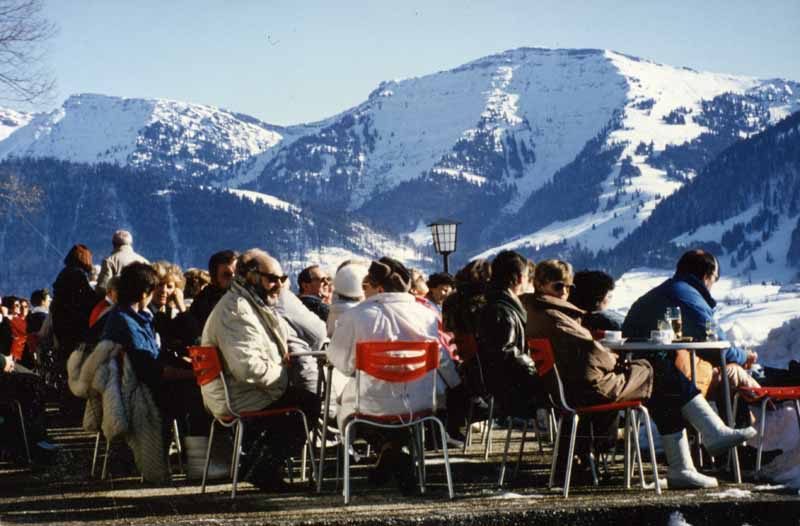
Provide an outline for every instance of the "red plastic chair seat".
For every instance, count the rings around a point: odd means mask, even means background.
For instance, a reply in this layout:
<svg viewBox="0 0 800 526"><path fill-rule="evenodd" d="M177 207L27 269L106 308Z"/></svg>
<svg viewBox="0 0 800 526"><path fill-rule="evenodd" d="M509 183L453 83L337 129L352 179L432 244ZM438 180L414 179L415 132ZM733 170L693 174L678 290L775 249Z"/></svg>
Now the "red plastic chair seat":
<svg viewBox="0 0 800 526"><path fill-rule="evenodd" d="M643 404L641 400L634 400L630 401L617 402L609 403L575 408L575 411L579 414L587 414L612 411L639 407Z"/></svg>
<svg viewBox="0 0 800 526"><path fill-rule="evenodd" d="M795 386L791 387L761 387L757 388L749 387L740 387L738 391L741 397L748 403L755 403L768 397L773 400L779 401L800 400L800 386Z"/></svg>

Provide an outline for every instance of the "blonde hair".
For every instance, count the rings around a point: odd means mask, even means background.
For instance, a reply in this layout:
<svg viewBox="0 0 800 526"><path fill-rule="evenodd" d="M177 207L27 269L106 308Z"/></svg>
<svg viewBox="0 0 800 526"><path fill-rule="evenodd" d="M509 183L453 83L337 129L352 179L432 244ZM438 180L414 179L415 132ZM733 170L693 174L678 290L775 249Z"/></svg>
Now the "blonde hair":
<svg viewBox="0 0 800 526"><path fill-rule="evenodd" d="M162 260L163 261L158 261L152 264L153 269L156 271L159 283L162 283L170 279L175 282L177 288L184 289L186 282L181 269L178 265Z"/></svg>
<svg viewBox="0 0 800 526"><path fill-rule="evenodd" d="M211 283L211 278L208 271L196 268L189 268L184 274L184 276L186 283L184 290L184 296L188 298L193 298L197 296L203 288Z"/></svg>
<svg viewBox="0 0 800 526"><path fill-rule="evenodd" d="M534 277L534 285L537 290L546 284L554 282L562 281L568 284L572 284L573 276L573 270L571 265L567 262L555 259L548 259L540 262L535 266Z"/></svg>

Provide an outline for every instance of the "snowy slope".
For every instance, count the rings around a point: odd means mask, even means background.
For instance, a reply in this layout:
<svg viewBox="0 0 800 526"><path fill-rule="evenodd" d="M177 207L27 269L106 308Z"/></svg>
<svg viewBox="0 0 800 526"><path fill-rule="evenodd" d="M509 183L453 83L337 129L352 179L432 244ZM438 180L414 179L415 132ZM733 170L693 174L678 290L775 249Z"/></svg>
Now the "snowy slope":
<svg viewBox="0 0 800 526"><path fill-rule="evenodd" d="M19 128L25 126L33 119L34 115L29 113L21 112L5 108L0 108L0 141L5 140L8 136Z"/></svg>
<svg viewBox="0 0 800 526"><path fill-rule="evenodd" d="M282 139L279 129L221 109L194 104L156 99L132 99L90 94L69 97L61 107L47 114L36 115L27 126L20 128L0 144L0 159L9 157L54 158L73 162L90 163L104 162L122 165L153 167L196 175L224 171L279 144Z"/></svg>

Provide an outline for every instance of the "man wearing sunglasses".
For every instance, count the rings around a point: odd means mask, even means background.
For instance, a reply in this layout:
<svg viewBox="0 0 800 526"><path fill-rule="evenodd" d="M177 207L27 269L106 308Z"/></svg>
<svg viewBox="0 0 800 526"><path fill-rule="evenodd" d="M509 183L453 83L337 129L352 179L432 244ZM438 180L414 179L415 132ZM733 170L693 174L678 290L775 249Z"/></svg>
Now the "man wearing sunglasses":
<svg viewBox="0 0 800 526"><path fill-rule="evenodd" d="M299 297L306 307L313 312L321 319L325 322L327 322L329 311L329 306L333 291L332 280L328 274L318 265L313 265L302 270L298 276Z"/></svg>
<svg viewBox="0 0 800 526"><path fill-rule="evenodd" d="M229 289L213 309L203 330L202 345L219 347L231 406L235 412L264 410L291 406L300 408L306 415L309 422L316 422L321 405L314 394L290 385L287 365L289 328L286 322L276 309L287 278L277 260L260 249L250 249L241 255L236 266L236 274ZM283 469L285 461L290 455L298 453L306 438L301 423L297 418L261 419L248 423L248 431L244 436L242 468L246 480L265 490L280 490L285 488ZM209 410L217 417L227 416L225 392L221 382L214 381L202 387L204 401Z"/></svg>

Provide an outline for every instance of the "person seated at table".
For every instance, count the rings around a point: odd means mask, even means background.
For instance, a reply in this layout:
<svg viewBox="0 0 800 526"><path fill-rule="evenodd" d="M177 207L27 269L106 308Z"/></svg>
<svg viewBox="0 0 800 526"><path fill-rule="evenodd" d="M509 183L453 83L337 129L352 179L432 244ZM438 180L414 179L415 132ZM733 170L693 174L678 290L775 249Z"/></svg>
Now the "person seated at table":
<svg viewBox="0 0 800 526"><path fill-rule="evenodd" d="M526 302L528 338L548 338L554 352L556 365L566 391L567 402L574 407L634 400L641 400L649 410L662 438L668 465L667 479L670 487L717 487L717 479L698 473L693 464L685 431L686 421L702 432L707 449L713 454L718 454L757 435L755 428L735 429L726 426L687 377L678 371L671 360L658 358L632 360L627 362L594 339L588 329L581 325L580 320L586 313L566 300L574 280L570 264L559 260L545 260L537 265L535 273L535 295Z"/></svg>
<svg viewBox="0 0 800 526"><path fill-rule="evenodd" d="M123 267L117 282L117 303L108 314L100 340L108 340L122 346L130 360L137 378L148 388L161 415L164 445L168 445L172 421L176 418L183 429L184 438L207 436L211 421L205 412L199 389L194 382L194 375L190 367L179 366L171 359L166 359L157 339L153 321L153 313L148 307L159 284L159 274L150 264L135 262ZM211 469L216 474L224 470L215 466ZM195 470L190 477L197 475Z"/></svg>
<svg viewBox="0 0 800 526"><path fill-rule="evenodd" d="M600 331L620 331L625 318L614 311L608 309L615 286L615 279L605 272L598 270L585 270L574 273L573 286L570 290L568 301L586 312L582 320L583 325L593 332Z"/></svg>
<svg viewBox="0 0 800 526"><path fill-rule="evenodd" d="M309 425L314 425L320 414L320 399L307 390L290 385L288 366L288 324L276 310L280 295L287 279L278 261L261 249L250 249L241 255L236 266L236 274L227 291L213 309L205 325L201 339L203 346L218 347L222 360L224 377L231 408L236 412L297 407L305 413ZM245 479L263 490L283 490L287 487L284 481L284 461L293 453L299 453L306 438L302 423L296 414L249 420L243 439L242 471ZM220 382L212 382L202 387L203 398L208 409L216 418L229 416L225 390Z"/></svg>
<svg viewBox="0 0 800 526"><path fill-rule="evenodd" d="M341 430L358 408L363 413L377 415L403 415L430 409L433 372L416 381L401 385L380 380L363 373L360 378L360 402L356 377L355 361L357 343L375 341L404 341L438 340L438 319L434 311L417 302L410 292L412 273L399 262L391 258L384 257L370 264L364 283L365 300L356 307L341 314L328 349L328 358L335 368L347 377L348 381L339 400L338 422ZM385 482L394 474L402 491L410 491L415 485L414 470L410 453L410 434L407 429L393 430L379 430L370 426L360 426L356 429L360 435L375 446L380 453L376 468L369 477L373 485Z"/></svg>
<svg viewBox="0 0 800 526"><path fill-rule="evenodd" d="M659 321L663 319L668 308L679 307L681 312L683 335L690 337L695 341L705 341L707 337L707 330L715 327L714 318L714 310L716 303L710 292L715 283L719 280L720 270L717 258L712 254L703 250L691 250L684 253L678 262L674 276L652 289L635 301L628 312L622 327L624 336L636 338L649 338L651 330L657 330ZM757 353L731 346L725 353L727 365L726 370L731 390L741 386L756 387L760 385L746 371L758 358ZM717 399L723 394L718 391L722 381L717 351L697 351L699 357L715 365L713 375L707 384L708 396ZM726 339L721 330L717 328L717 332L713 337L720 340ZM689 365L681 369L688 374Z"/></svg>

